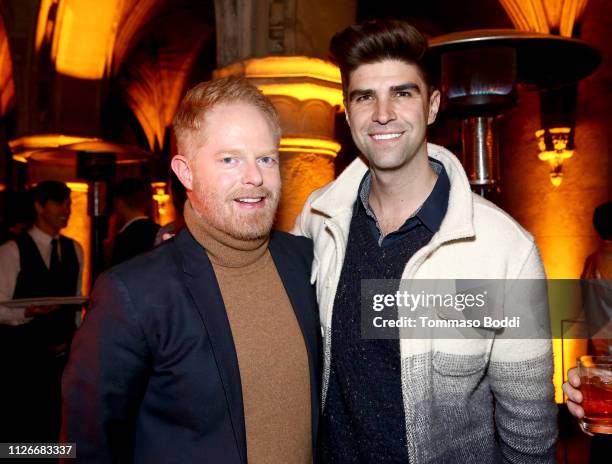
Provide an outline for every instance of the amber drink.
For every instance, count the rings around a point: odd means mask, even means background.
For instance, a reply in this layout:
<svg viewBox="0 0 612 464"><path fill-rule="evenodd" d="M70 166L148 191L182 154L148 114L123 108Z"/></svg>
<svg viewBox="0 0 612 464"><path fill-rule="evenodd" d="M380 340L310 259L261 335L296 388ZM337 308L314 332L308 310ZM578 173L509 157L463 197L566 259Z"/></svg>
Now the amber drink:
<svg viewBox="0 0 612 464"><path fill-rule="evenodd" d="M586 432L601 434L612 434L612 356L581 356L578 360L579 373L581 378L581 384L580 389L583 395L583 400L582 404L585 414L581 422L582 427Z"/></svg>

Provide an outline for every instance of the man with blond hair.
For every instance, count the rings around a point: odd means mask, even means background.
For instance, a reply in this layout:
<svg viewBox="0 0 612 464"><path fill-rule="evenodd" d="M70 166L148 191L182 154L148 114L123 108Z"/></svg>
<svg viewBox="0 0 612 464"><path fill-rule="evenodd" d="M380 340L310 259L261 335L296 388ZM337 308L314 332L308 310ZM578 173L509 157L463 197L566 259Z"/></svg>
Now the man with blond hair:
<svg viewBox="0 0 612 464"><path fill-rule="evenodd" d="M62 441L75 442L79 462L188 463L192 462L239 463L276 462L311 463L317 427L319 335L315 298L309 280L313 249L310 240L271 230L280 194L279 152L280 126L273 104L242 78L226 78L200 84L188 92L173 121L178 150L171 167L186 189L185 227L177 236L153 250L112 269L97 279L89 312L75 338L63 384Z"/></svg>

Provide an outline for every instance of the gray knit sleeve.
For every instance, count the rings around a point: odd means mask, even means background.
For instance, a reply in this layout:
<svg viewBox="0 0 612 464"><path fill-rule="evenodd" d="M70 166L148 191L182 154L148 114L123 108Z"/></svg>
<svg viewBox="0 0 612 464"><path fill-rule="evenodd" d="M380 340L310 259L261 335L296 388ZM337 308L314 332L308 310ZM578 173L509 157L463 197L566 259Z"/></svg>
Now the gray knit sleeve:
<svg viewBox="0 0 612 464"><path fill-rule="evenodd" d="M557 436L557 408L554 400L552 347L544 271L537 248L534 244L524 260L517 278L522 283L506 294L505 311L509 317L518 316L538 330L531 331L530 338L517 339L498 337L493 344L489 366L487 372L495 402L495 422L505 463L555 463L555 447Z"/></svg>

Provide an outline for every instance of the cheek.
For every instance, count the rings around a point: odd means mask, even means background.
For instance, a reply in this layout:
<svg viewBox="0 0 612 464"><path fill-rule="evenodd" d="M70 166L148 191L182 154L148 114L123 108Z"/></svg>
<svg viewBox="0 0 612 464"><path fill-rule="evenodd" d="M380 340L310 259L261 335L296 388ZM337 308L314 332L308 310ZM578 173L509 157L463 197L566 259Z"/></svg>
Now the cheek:
<svg viewBox="0 0 612 464"><path fill-rule="evenodd" d="M368 123L369 118L367 108L363 107L358 108L354 108L349 111L349 117L347 118L347 122L350 121L349 124L351 131L355 130L356 131L363 125Z"/></svg>
<svg viewBox="0 0 612 464"><path fill-rule="evenodd" d="M55 208L49 207L50 208L46 208L43 213L44 217L51 219L57 217L58 213L58 212Z"/></svg>
<svg viewBox="0 0 612 464"><path fill-rule="evenodd" d="M222 196L234 189L239 182L240 178L239 173L230 170L216 169L208 169L203 172L199 172L196 180L198 185L202 186L205 190L214 192Z"/></svg>
<svg viewBox="0 0 612 464"><path fill-rule="evenodd" d="M264 186L271 190L280 190L281 186L281 176L279 167L265 171L263 176L264 180Z"/></svg>

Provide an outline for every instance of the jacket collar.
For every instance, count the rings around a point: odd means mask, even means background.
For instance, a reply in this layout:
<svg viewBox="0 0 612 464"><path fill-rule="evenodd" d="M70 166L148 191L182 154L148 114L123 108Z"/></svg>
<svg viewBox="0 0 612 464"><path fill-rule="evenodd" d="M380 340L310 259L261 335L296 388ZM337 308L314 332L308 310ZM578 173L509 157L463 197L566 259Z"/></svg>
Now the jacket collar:
<svg viewBox="0 0 612 464"><path fill-rule="evenodd" d="M293 309L299 326L302 333L308 356L311 397L311 426L313 449L316 450L319 414L318 410L319 400L319 375L320 369L319 360L320 356L319 347L319 324L316 311L317 305L314 293L307 277L307 271L300 271L296 265L296 253L288 249L294 244L284 241L272 231L269 249L275 265Z"/></svg>
<svg viewBox="0 0 612 464"><path fill-rule="evenodd" d="M242 391L238 362L230 327L219 286L211 263L204 248L197 242L186 226L178 234L171 243L179 251L176 255L185 274L185 284L206 330L224 389L227 406L237 447L242 463L246 463L246 438Z"/></svg>
<svg viewBox="0 0 612 464"><path fill-rule="evenodd" d="M448 209L435 239L440 242L474 236L473 211L473 204L474 200L466 174L458 159L448 150L438 145L427 143L428 156L442 163L449 178L450 186ZM312 208L332 219L339 218L344 218L351 213L353 205L357 198L359 185L368 167L362 158L358 156L326 190L323 194L312 203Z"/></svg>
<svg viewBox="0 0 612 464"><path fill-rule="evenodd" d="M246 464L246 438L242 389L238 362L229 322L216 276L206 251L196 240L188 228L184 227L172 241L178 252L176 256L179 266L186 275L185 283L206 329L225 391L227 404L235 438L242 462ZM317 343L319 326L316 317L316 302L307 277L300 273L296 265L296 253L287 249L289 245L272 231L268 247L293 309L303 335L308 357L311 383L312 436L313 444L316 444L316 433L318 425L318 397L319 349Z"/></svg>

